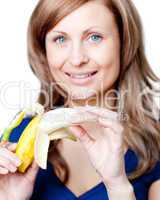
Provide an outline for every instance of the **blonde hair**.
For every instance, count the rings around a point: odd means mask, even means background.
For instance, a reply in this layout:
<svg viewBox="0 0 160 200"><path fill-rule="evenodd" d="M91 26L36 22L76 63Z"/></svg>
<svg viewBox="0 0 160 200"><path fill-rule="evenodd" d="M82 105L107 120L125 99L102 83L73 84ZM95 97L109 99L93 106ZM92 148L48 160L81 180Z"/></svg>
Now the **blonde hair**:
<svg viewBox="0 0 160 200"><path fill-rule="evenodd" d="M120 57L121 65L121 69L117 84L121 99L118 103L122 113L126 113L128 117L128 120L123 122L125 129L125 141L132 150L138 155L139 161L138 165L135 171L128 175L129 179L133 179L152 169L160 158L160 125L157 118L147 113L151 113L153 104L155 105L152 94L150 93L146 93L137 101L137 97L147 88L156 94L158 93L153 86L153 83L160 81L156 76L151 69L144 53L143 34L141 22L139 15L131 0L106 0L106 6L113 12L119 31L121 46ZM41 91L39 95L38 101L45 106L45 111L53 109L53 106L63 106L65 101L64 98L56 88L55 86L52 91L50 87L53 82L54 84L54 79L50 71L46 57L45 44L45 36L60 20L85 3L89 2L89 0L40 0L34 10L29 23L28 32L28 55L30 66L34 73L40 81L41 85ZM54 164L55 171L61 178L65 182L67 182L69 175L69 170L65 161L61 156L57 148L56 147L59 141L55 142L52 142L50 148L50 158ZM46 104L44 93L48 95L48 103ZM155 111L159 116L160 112L159 109L155 106ZM124 95L127 90L131 95ZM145 112L139 108L145 108Z"/></svg>

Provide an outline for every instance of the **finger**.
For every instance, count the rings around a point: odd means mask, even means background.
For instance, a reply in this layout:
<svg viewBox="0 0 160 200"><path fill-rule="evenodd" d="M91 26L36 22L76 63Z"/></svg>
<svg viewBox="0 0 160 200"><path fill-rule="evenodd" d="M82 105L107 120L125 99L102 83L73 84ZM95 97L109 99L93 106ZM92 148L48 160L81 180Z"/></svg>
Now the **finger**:
<svg viewBox="0 0 160 200"><path fill-rule="evenodd" d="M0 166L0 174L5 175L3 174L8 174L9 172L9 170Z"/></svg>
<svg viewBox="0 0 160 200"><path fill-rule="evenodd" d="M16 149L17 143L10 143L7 148L8 150L14 152Z"/></svg>
<svg viewBox="0 0 160 200"><path fill-rule="evenodd" d="M17 167L13 164L7 159L3 157L0 157L0 167L4 168L11 172L16 172L17 168Z"/></svg>
<svg viewBox="0 0 160 200"><path fill-rule="evenodd" d="M17 143L5 142L6 143L2 143L1 146L3 148L5 148L11 151L15 151L16 149Z"/></svg>
<svg viewBox="0 0 160 200"><path fill-rule="evenodd" d="M32 164L27 171L25 175L25 178L29 180L29 182L33 183L35 180L37 173L39 169L39 167L35 160L34 160Z"/></svg>
<svg viewBox="0 0 160 200"><path fill-rule="evenodd" d="M122 133L123 131L123 126L120 124L114 121L108 120L109 119L99 117L99 119L98 120L101 125L105 128L109 128L113 131L115 132L113 133Z"/></svg>
<svg viewBox="0 0 160 200"><path fill-rule="evenodd" d="M18 166L21 164L21 160L15 155L16 154L12 152L5 148L2 148L1 146L0 151L0 157L4 157L4 158L9 160L13 165Z"/></svg>
<svg viewBox="0 0 160 200"><path fill-rule="evenodd" d="M108 118L108 119L117 121L118 119L118 113L105 108L97 107L90 106L86 106L85 109L86 111L90 113L95 114L100 117Z"/></svg>
<svg viewBox="0 0 160 200"><path fill-rule="evenodd" d="M90 136L85 129L78 125L76 126L70 126L69 129L75 136L79 138L79 139L85 146L87 148L94 143L95 139Z"/></svg>
<svg viewBox="0 0 160 200"><path fill-rule="evenodd" d="M1 148L5 148L11 151L14 151L16 149L17 143L13 143L6 141L8 142L1 142L0 146Z"/></svg>

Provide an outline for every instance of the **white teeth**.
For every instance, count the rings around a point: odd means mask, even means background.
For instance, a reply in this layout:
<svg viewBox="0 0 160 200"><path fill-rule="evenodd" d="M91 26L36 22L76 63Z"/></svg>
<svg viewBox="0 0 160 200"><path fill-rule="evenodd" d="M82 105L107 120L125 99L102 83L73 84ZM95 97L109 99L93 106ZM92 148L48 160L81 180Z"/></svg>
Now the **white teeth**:
<svg viewBox="0 0 160 200"><path fill-rule="evenodd" d="M97 71L94 71L94 72L82 74L73 74L65 73L72 78L78 79L82 79L93 76L93 75L97 73Z"/></svg>
<svg viewBox="0 0 160 200"><path fill-rule="evenodd" d="M86 78L92 75L90 74L92 73L88 74L76 75L71 74L70 76L73 78L76 78L81 79Z"/></svg>

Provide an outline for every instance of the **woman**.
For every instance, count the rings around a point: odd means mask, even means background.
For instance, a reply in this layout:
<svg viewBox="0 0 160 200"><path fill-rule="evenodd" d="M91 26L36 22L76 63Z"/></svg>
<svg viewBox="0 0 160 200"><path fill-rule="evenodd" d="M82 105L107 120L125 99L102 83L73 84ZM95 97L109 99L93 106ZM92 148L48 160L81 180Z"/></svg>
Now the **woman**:
<svg viewBox="0 0 160 200"><path fill-rule="evenodd" d="M93 124L88 123L78 126L69 127L70 131L79 138L78 142L63 140L52 143L50 147L49 160L47 171L39 169L35 162L25 174L18 174L16 171L21 162L14 155L15 145L11 144L0 148L0 171L1 175L0 182L0 198L5 199L52 199L56 200L69 199L106 199L113 200L122 199L131 200L135 199L142 200L158 200L160 196L160 126L158 120L159 109L157 108L151 113L154 101L151 93L145 92L146 88L156 93L150 81L159 81L152 71L144 54L142 29L138 13L130 0L96 0L92 1L76 0L67 1L63 0L40 0L32 15L29 26L28 38L29 61L33 71L40 81L41 85L41 91L38 101L45 106L46 111L59 106L69 107L90 105L96 108L88 107L86 112L99 116L99 123ZM15 143L30 119L25 119L20 126L13 131L11 141ZM109 120L110 117L118 114L119 120Z"/></svg>

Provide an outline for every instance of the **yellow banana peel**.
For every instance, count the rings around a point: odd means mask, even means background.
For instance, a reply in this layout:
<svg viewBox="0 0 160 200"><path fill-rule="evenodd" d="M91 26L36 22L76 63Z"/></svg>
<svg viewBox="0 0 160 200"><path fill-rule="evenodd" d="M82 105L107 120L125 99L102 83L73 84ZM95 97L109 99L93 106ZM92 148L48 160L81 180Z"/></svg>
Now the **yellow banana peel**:
<svg viewBox="0 0 160 200"><path fill-rule="evenodd" d="M60 108L53 110L44 113L44 109L42 105L37 103L34 107L28 108L20 114L15 123L14 122L14 127L20 124L25 114L33 113L32 114L33 117L22 133L17 145L15 153L19 158L22 162L17 171L24 173L30 165L34 159L41 168L46 169L47 165L47 161L49 145L51 140L55 140L65 138L76 141L76 137L72 134L68 132L67 128L71 125L80 124L87 121L93 121L93 122L97 121L97 117L86 112L80 112L83 110L76 108Z"/></svg>
<svg viewBox="0 0 160 200"><path fill-rule="evenodd" d="M17 145L15 154L17 155L22 162L18 169L19 172L25 172L25 171L32 162L34 158L34 145L37 132L38 124L39 124L42 117L42 115L37 115L37 116L33 118L29 124L27 126L23 132L19 140Z"/></svg>

